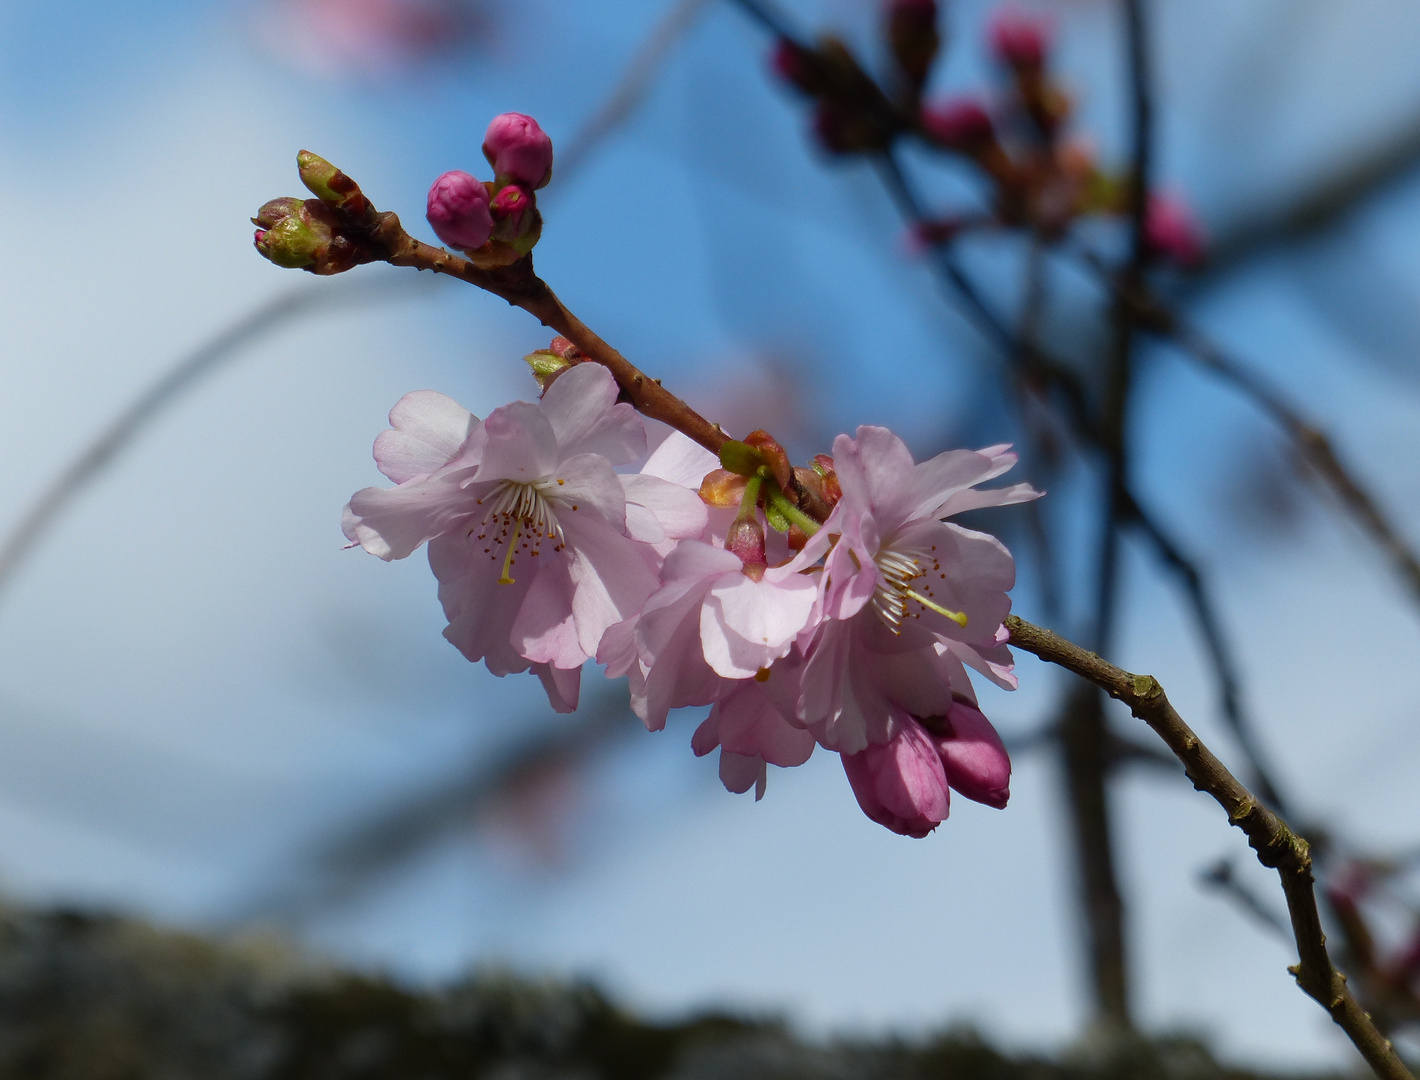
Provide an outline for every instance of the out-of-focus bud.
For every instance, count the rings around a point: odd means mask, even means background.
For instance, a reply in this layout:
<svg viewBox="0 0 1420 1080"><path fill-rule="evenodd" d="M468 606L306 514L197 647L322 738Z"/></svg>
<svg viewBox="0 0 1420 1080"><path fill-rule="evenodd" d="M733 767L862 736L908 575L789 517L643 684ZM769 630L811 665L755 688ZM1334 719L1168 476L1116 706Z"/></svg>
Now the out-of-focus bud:
<svg viewBox="0 0 1420 1080"><path fill-rule="evenodd" d="M534 202L531 192L515 183L503 187L492 199L489 208L494 225L494 235L499 239L511 241L523 234L526 227L531 227Z"/></svg>
<svg viewBox="0 0 1420 1080"><path fill-rule="evenodd" d="M372 208L356 182L323 158L309 151L301 150L298 154L297 162L299 175L304 185L321 200L356 221L362 219Z"/></svg>
<svg viewBox="0 0 1420 1080"><path fill-rule="evenodd" d="M871 744L858 754L842 755L843 766L860 807L869 818L894 832L916 838L924 837L949 815L949 789L942 761L926 731L912 718L896 713L897 731L886 744Z"/></svg>
<svg viewBox="0 0 1420 1080"><path fill-rule="evenodd" d="M1015 69L1036 70L1043 68L1050 45L1051 33L1048 25L1044 19L1022 8L1013 6L998 11L991 19L988 31L988 37L992 53L1002 63Z"/></svg>
<svg viewBox="0 0 1420 1080"><path fill-rule="evenodd" d="M1000 809L1008 803L1011 765L1005 746L989 720L970 702L957 698L946 717L925 718L922 723L932 736L949 785L966 798Z"/></svg>
<svg viewBox="0 0 1420 1080"><path fill-rule="evenodd" d="M763 526L753 516L737 518L731 525L728 531L725 544L726 549L739 558L743 565L743 572L756 580L760 579L767 568L765 549L765 534Z"/></svg>
<svg viewBox="0 0 1420 1080"><path fill-rule="evenodd" d="M936 247L953 239L965 229L969 220L961 217L949 217L938 219L924 220L911 225L905 233L904 244L908 255L919 256Z"/></svg>
<svg viewBox="0 0 1420 1080"><path fill-rule="evenodd" d="M995 126L989 113L983 104L975 98L961 97L926 105L921 109L920 120L923 131L932 140L947 149L969 154L977 154L996 144Z"/></svg>
<svg viewBox="0 0 1420 1080"><path fill-rule="evenodd" d="M1168 193L1149 195L1144 225L1146 243L1151 251L1186 268L1201 264L1206 256L1206 240L1188 205L1181 197Z"/></svg>
<svg viewBox="0 0 1420 1080"><path fill-rule="evenodd" d="M827 83L822 70L822 64L815 53L802 47L790 39L785 38L779 40L771 57L771 67L778 76L811 97L816 97L827 91Z"/></svg>
<svg viewBox="0 0 1420 1080"><path fill-rule="evenodd" d="M482 247L491 237L493 226L488 192L484 184L468 173L456 170L444 173L435 180L428 193L426 216L435 233L443 243L455 248L470 250Z"/></svg>
<svg viewBox="0 0 1420 1080"><path fill-rule="evenodd" d="M938 18L937 0L889 0L887 7L887 37L890 50L915 97L926 81L941 44L941 39L937 28Z"/></svg>
<svg viewBox="0 0 1420 1080"><path fill-rule="evenodd" d="M360 264L372 261L377 256L362 244L341 232L344 223L333 209L318 199L302 200L286 196L264 204L252 220L258 227L254 237L254 244L259 253L280 267L304 269L320 275L338 274Z"/></svg>
<svg viewBox="0 0 1420 1080"><path fill-rule="evenodd" d="M553 147L550 138L532 117L519 113L504 113L494 118L488 127L482 150L499 178L511 180L534 190L539 189L550 182L553 164Z"/></svg>
<svg viewBox="0 0 1420 1080"><path fill-rule="evenodd" d="M891 139L881 125L868 113L860 108L830 100L820 102L815 111L813 121L815 134L820 144L831 153L840 154L875 152L884 149Z"/></svg>

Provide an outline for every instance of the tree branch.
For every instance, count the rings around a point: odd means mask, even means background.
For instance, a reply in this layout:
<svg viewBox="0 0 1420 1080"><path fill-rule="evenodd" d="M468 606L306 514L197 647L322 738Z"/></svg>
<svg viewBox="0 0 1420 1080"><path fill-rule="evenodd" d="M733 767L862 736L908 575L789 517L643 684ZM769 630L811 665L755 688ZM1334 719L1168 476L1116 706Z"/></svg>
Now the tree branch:
<svg viewBox="0 0 1420 1080"><path fill-rule="evenodd" d="M1310 850L1306 842L1228 771L1176 712L1156 679L1123 670L1055 634L1015 616L1007 616L1008 643L1077 674L1127 706L1156 732L1180 761L1195 788L1209 794L1227 811L1230 823L1243 831L1262 865L1277 870L1288 905L1293 935L1298 949L1300 963L1291 969L1301 989L1325 1008L1382 1080L1416 1080L1387 1040L1350 994L1345 977L1333 967L1328 955L1315 896Z"/></svg>

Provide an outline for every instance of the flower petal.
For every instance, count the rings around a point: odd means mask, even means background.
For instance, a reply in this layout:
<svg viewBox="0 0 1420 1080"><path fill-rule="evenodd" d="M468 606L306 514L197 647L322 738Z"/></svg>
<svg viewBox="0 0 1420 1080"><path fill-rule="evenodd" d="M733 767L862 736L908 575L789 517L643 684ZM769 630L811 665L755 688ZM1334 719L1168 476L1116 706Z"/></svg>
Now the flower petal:
<svg viewBox="0 0 1420 1080"><path fill-rule="evenodd" d="M471 661L483 660L490 671L499 676L526 670L530 663L511 644L511 629L536 573L520 574L512 584L500 585L501 563L482 551L483 544L464 532L438 537L429 544L429 562L439 584L438 596L449 622L443 635Z"/></svg>
<svg viewBox="0 0 1420 1080"><path fill-rule="evenodd" d="M699 537L705 530L708 518L707 509L696 490L644 473L620 477L628 507L628 531L634 539L654 543L666 538L679 539ZM654 528L641 517L639 527L648 535L639 535L630 525L632 504L649 512ZM649 534L659 530L659 538Z"/></svg>
<svg viewBox="0 0 1420 1080"><path fill-rule="evenodd" d="M679 431L673 431L651 455L641 470L642 475L653 476L690 489L697 492L706 475L721 466L718 457Z"/></svg>
<svg viewBox="0 0 1420 1080"><path fill-rule="evenodd" d="M374 457L380 471L397 484L431 473L453 459L478 424L478 418L449 397L431 390L419 390L405 395L389 412L390 428L379 435L374 442Z"/></svg>
<svg viewBox="0 0 1420 1080"><path fill-rule="evenodd" d="M541 681L552 708L556 712L565 714L575 712L579 699L581 668L562 669L550 665L536 664L532 669Z"/></svg>
<svg viewBox="0 0 1420 1080"><path fill-rule="evenodd" d="M721 676L733 679L749 678L787 653L813 613L818 593L817 583L810 577L794 575L777 582L767 578L757 582L742 573L731 573L718 579L711 589L701 612L701 632L707 662Z"/></svg>
<svg viewBox="0 0 1420 1080"><path fill-rule="evenodd" d="M601 454L617 466L645 456L646 440L643 422L632 405L617 402L619 390L610 372L599 363L585 362L566 370L549 386L539 405L555 435L560 456L565 457L588 453Z"/></svg>
<svg viewBox="0 0 1420 1080"><path fill-rule="evenodd" d="M481 462L473 478L477 482L504 480L528 483L547 477L553 473L560 459L556 435L539 405L526 402L514 402L495 409L483 423L485 440Z"/></svg>
<svg viewBox="0 0 1420 1080"><path fill-rule="evenodd" d="M517 569L519 574L536 571L535 577L524 598L510 631L512 645L523 657L536 663L548 663L562 669L579 668L590 656L580 645L573 609L574 586L569 571L570 560L565 552L535 560L526 556L523 563L535 565Z"/></svg>
<svg viewBox="0 0 1420 1080"><path fill-rule="evenodd" d="M406 557L425 542L457 530L472 519L477 508L476 499L461 487L466 471L456 470L389 489L367 488L354 494L344 510L342 526L345 535L370 553L388 561Z"/></svg>

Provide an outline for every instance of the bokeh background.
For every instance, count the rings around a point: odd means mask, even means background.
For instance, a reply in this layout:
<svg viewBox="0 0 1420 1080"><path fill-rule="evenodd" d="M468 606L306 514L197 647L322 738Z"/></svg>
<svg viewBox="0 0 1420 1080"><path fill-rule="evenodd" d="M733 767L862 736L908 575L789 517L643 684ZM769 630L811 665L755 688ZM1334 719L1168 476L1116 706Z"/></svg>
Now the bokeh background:
<svg viewBox="0 0 1420 1080"><path fill-rule="evenodd" d="M1086 1009L1057 762L1032 738L1052 710L1061 676L1023 657L1017 694L983 688L983 708L1021 748L1005 813L958 800L950 821L924 842L892 835L863 818L833 757L773 775L763 803L728 794L687 745L698 714L649 736L589 669L579 717L551 716L533 679L495 680L450 648L423 557L389 566L343 546L338 513L351 492L379 480L368 452L391 404L416 387L445 391L479 414L536 390L518 358L548 341L527 316L473 290L375 266L332 281L277 270L251 251L249 217L266 198L296 192L295 150L326 155L424 239L423 192L444 169L481 170L482 127L500 110L534 113L563 149L579 136L671 6L668 0L525 0L521 4L415 5L417 19L391 22L375 0L10 0L0 5L0 385L4 531L104 426L182 358L258 310L270 317L156 418L72 502L0 591L0 893L23 902L113 908L210 933L273 929L344 962L428 984L479 965L588 976L651 1017L709 1005L785 1015L809 1033L915 1032L966 1021L1009 1046L1058 1048L1076 1035ZM770 426L801 459L861 422L892 425L922 454L1017 438L999 386L999 359L940 295L866 166L830 162L811 143L801 105L766 73L767 40L733 5L708 0L689 16L630 112L546 188L538 268L584 321L731 430ZM1229 257L1174 286L1188 312L1319 419L1411 538L1420 530L1420 11L1397 0L1155 0L1159 170ZM1355 844L1399 852L1420 842L1420 620L1375 546L1294 471L1279 435L1248 403L1161 348L1144 353L1135 430L1138 488L1213 576L1265 749L1306 811ZM1350 1047L1286 973L1292 949L1199 882L1199 870L1227 856L1278 912L1282 899L1215 806L1175 776L1143 769L1120 779L1117 828L1142 1024L1203 1035L1232 1060L1294 1069L1352 1062ZM1129 547L1118 663L1155 673L1206 740L1233 756L1188 612L1147 553ZM1057 65L1105 162L1124 161L1122 34L1115 4L1059 0ZM1085 575L1094 481L1082 464L1062 476L1046 506L1069 583ZM993 87L980 39L986 3L953 0L940 89ZM1054 341L1086 350L1102 298L1065 272L1049 315ZM804 0L789 7L806 27L836 27L869 44L876 4ZM964 253L1003 304L1012 304L1021 252L1000 238ZM918 161L935 205L975 197L969 175ZM1327 217L1282 230L1288 207L1355 174ZM1017 611L1043 621L1039 568L1023 557ZM268 305L314 290L294 316Z"/></svg>

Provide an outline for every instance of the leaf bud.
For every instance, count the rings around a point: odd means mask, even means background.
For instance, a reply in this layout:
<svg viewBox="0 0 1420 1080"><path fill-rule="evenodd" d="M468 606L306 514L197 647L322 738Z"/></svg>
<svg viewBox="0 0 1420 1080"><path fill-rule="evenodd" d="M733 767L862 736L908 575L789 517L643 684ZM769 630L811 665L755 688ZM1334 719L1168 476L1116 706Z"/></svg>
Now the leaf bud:
<svg viewBox="0 0 1420 1080"><path fill-rule="evenodd" d="M363 219L372 207L355 181L324 159L306 150L300 150L297 157L298 171L303 184L322 201L356 220Z"/></svg>

